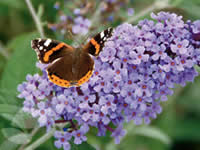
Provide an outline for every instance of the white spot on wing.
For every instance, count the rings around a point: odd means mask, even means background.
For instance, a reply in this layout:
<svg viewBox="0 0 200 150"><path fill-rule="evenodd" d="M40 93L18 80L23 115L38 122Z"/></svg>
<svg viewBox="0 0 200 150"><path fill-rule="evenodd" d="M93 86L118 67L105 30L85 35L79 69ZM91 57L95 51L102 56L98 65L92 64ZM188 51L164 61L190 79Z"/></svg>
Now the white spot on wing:
<svg viewBox="0 0 200 150"><path fill-rule="evenodd" d="M101 32L100 35L101 38L105 37L104 36L104 32Z"/></svg>
<svg viewBox="0 0 200 150"><path fill-rule="evenodd" d="M49 46L49 44L53 41L51 39L47 39L45 43L44 42L44 46L47 46L45 47Z"/></svg>
<svg viewBox="0 0 200 150"><path fill-rule="evenodd" d="M40 45L39 50L43 50L43 46L41 46Z"/></svg>

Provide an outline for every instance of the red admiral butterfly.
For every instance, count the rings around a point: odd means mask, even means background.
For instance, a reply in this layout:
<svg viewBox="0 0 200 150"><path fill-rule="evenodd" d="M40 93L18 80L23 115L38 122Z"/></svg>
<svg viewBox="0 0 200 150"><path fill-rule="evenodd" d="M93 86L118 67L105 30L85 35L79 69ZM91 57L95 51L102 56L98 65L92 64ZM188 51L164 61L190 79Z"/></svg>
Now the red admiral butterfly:
<svg viewBox="0 0 200 150"><path fill-rule="evenodd" d="M79 86L84 83L88 81L91 76L92 76L94 67L94 61L90 55L90 54L94 56L98 56L104 46L105 41L112 35L112 28L109 28L99 33L90 40L85 46L77 48L74 48L64 43L49 39L36 39L32 40L31 44L33 49L35 50L38 56L38 58L40 62L45 64L49 64L46 70L47 71L49 80L55 84L62 87Z"/></svg>

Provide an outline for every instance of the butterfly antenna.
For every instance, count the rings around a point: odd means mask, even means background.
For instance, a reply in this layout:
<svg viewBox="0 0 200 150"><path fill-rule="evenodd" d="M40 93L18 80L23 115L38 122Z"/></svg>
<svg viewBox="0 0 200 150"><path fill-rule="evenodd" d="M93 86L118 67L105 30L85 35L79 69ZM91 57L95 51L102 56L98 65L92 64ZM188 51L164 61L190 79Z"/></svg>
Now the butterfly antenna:
<svg viewBox="0 0 200 150"><path fill-rule="evenodd" d="M67 32L67 38L70 38L68 39L73 40L73 44L72 45L76 47L80 45L81 45L80 41L76 39L79 39L74 35L73 35L72 31L68 29Z"/></svg>
<svg viewBox="0 0 200 150"><path fill-rule="evenodd" d="M95 10L96 10L94 13L93 17L91 19L92 26L94 26L94 24L98 21L96 20L100 18L101 9L103 5L103 2L97 2L95 6ZM87 33L81 41L81 45L85 45L84 44L90 37L94 36L98 33L99 29L100 28L95 29L94 31L90 32ZM104 27L103 29L105 29Z"/></svg>
<svg viewBox="0 0 200 150"><path fill-rule="evenodd" d="M90 32L88 32L81 42L81 45L85 45L84 44L89 38L93 37L99 33L100 32L108 28L106 26L102 26L104 27L98 28Z"/></svg>
<svg viewBox="0 0 200 150"><path fill-rule="evenodd" d="M68 32L67 37L72 40L74 37L74 36L71 31L72 30L67 29L67 34Z"/></svg>

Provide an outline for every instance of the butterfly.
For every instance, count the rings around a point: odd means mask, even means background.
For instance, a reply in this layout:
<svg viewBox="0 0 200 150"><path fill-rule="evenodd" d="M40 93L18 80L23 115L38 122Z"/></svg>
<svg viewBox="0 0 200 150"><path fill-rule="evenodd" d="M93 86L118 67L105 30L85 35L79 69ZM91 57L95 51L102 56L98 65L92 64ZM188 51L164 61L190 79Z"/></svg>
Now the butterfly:
<svg viewBox="0 0 200 150"><path fill-rule="evenodd" d="M37 54L39 61L44 64L48 64L47 68L46 69L48 75L48 79L55 84L59 86L64 87L79 86L88 81L91 76L92 76L94 68L94 61L92 57L90 56L92 55L97 57L102 50L104 46L105 43L109 37L111 37L113 30L113 28L109 28L101 32L96 35L86 44L77 48L75 48L65 43L50 39L40 39L42 38L35 39L31 41L31 46L35 51Z"/></svg>

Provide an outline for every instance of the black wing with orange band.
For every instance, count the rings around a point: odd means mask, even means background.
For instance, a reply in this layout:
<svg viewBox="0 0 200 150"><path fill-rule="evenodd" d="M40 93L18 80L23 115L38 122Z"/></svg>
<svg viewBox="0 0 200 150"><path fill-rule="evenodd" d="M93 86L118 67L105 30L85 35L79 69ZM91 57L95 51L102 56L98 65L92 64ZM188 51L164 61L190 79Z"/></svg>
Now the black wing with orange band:
<svg viewBox="0 0 200 150"><path fill-rule="evenodd" d="M62 42L54 41L56 40L46 39L41 39L40 38L32 40L31 44L32 48L36 51L38 58L41 63L43 63L47 64L52 62L58 58L62 57L62 56L66 55L67 51L73 51L74 49L74 48Z"/></svg>
<svg viewBox="0 0 200 150"><path fill-rule="evenodd" d="M97 56L98 56L100 52L101 52L103 47L104 47L104 43L106 42L108 38L112 36L113 28L109 28L99 33L95 36L84 46L83 51L84 51L92 55Z"/></svg>

